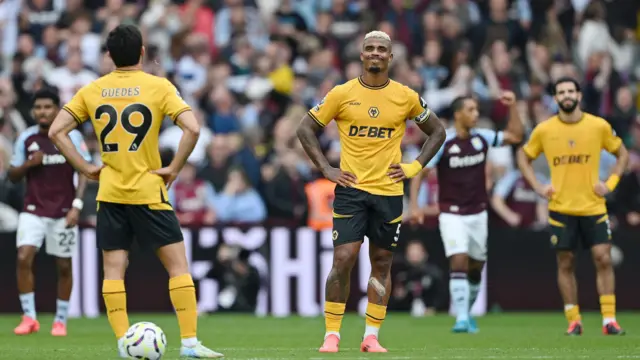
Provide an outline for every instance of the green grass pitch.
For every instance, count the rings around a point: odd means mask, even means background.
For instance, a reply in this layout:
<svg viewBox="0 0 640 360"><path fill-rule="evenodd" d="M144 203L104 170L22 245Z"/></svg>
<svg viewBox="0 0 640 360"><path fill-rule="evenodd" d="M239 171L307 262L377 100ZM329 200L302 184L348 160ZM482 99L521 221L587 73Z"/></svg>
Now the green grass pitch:
<svg viewBox="0 0 640 360"><path fill-rule="evenodd" d="M584 318L585 334L581 337L567 337L563 335L566 325L562 312L553 314L539 313L489 315L479 319L480 334L450 334L453 319L445 315L418 319L402 314L389 314L381 330L381 343L389 349L388 354L367 354L358 352L364 326L364 319L356 315L349 315L343 320L341 350L340 354L321 354L317 352L324 332L323 318L258 318L240 315L222 315L202 316L199 321L199 337L205 345L224 353L227 359L434 359L640 359L640 314L630 313L619 314L618 319L628 334L622 337L605 337L601 332L600 314L586 314ZM93 319L72 319L69 323L69 337L55 338L49 335L52 316L40 315L41 333L24 337L16 337L12 332L20 317L7 315L0 317L0 359L32 360L117 359L114 337L105 318ZM131 314L130 322L151 321L163 328L168 338L168 352L163 359L177 359L179 342L176 319L170 315L144 314Z"/></svg>

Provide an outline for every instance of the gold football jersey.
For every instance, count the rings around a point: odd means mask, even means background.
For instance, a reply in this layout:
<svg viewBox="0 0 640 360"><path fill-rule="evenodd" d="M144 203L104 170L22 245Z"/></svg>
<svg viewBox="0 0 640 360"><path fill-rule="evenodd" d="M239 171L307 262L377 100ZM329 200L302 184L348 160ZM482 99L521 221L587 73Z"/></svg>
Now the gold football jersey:
<svg viewBox="0 0 640 360"><path fill-rule="evenodd" d="M161 177L149 172L161 168L158 140L161 124L166 114L175 121L180 114L191 109L181 97L176 89L168 80L135 70L128 71L116 70L82 88L63 109L70 112L79 124L90 118L101 147L102 162L106 165L100 175L100 183L97 201L127 204L152 204L166 202L168 198L166 187Z"/></svg>
<svg viewBox="0 0 640 360"><path fill-rule="evenodd" d="M550 170L551 182L556 192L549 203L550 210L569 215L580 216L593 216L607 213L605 199L597 195L594 191L594 187L599 181L600 154L603 148L612 153L617 152L623 142L615 133L609 123L605 120L584 112L582 119L576 123L565 123L556 116L539 124L533 131L529 140L522 149L531 160L537 158L541 153L545 154Z"/></svg>
<svg viewBox="0 0 640 360"><path fill-rule="evenodd" d="M309 116L322 126L326 126L334 118L339 130L341 146L341 154L340 169L354 174L359 182L353 187L377 195L403 195L403 182L395 183L387 174L392 163L401 163L401 142L405 132L407 119L422 123L429 119L430 112L425 101L412 89L392 80L379 87L372 87L363 83L359 77L344 84L334 87L320 103L309 111Z"/></svg>

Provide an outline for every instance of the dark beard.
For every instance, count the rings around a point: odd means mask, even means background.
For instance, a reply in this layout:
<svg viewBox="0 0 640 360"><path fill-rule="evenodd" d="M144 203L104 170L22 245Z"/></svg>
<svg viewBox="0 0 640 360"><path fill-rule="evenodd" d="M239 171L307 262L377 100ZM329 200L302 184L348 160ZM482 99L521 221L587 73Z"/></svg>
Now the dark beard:
<svg viewBox="0 0 640 360"><path fill-rule="evenodd" d="M378 66L370 66L367 71L374 74L377 74L381 72L381 68Z"/></svg>
<svg viewBox="0 0 640 360"><path fill-rule="evenodd" d="M578 106L578 102L576 101L572 101L570 105L564 105L564 103L560 103L558 104L561 110L566 113L572 113Z"/></svg>

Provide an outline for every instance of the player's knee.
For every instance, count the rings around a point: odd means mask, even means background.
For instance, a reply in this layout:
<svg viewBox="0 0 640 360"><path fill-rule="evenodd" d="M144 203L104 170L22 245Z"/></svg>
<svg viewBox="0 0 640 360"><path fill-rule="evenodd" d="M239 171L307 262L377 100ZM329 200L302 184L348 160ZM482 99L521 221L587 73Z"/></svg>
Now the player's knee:
<svg viewBox="0 0 640 360"><path fill-rule="evenodd" d="M451 272L462 273L467 273L469 269L468 262L468 256L465 254L455 254L451 256L449 260L450 264L450 270Z"/></svg>
<svg viewBox="0 0 640 360"><path fill-rule="evenodd" d="M103 252L103 262L104 278L114 280L124 279L124 275L128 264L128 257L126 252L118 250L116 251L108 251Z"/></svg>
<svg viewBox="0 0 640 360"><path fill-rule="evenodd" d="M607 269L611 267L612 266L611 257L609 252L602 252L600 253L599 253L594 256L594 260L595 266L597 270Z"/></svg>
<svg viewBox="0 0 640 360"><path fill-rule="evenodd" d="M33 263L34 255L32 252L27 249L23 248L19 248L18 250L17 257L17 267L20 269L29 269L31 268Z"/></svg>
<svg viewBox="0 0 640 360"><path fill-rule="evenodd" d="M339 246L334 249L334 254L333 265L334 269L340 272L349 271L352 269L358 257L358 251L354 251L351 247L347 246Z"/></svg>
<svg viewBox="0 0 640 360"><path fill-rule="evenodd" d="M386 254L388 253L382 253L378 252L373 254L372 254L370 258L371 262L372 272L377 273L385 273L389 272L392 264L392 253Z"/></svg>
<svg viewBox="0 0 640 360"><path fill-rule="evenodd" d="M575 266L573 260L574 259L563 259L558 261L558 271L562 273L574 273L575 271Z"/></svg>

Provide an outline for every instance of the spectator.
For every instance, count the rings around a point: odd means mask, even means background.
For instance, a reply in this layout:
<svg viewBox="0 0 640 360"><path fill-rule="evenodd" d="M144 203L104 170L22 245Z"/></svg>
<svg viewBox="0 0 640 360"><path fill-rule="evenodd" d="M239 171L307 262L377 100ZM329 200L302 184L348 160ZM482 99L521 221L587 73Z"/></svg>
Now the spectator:
<svg viewBox="0 0 640 360"><path fill-rule="evenodd" d="M205 163L207 150L211 143L213 138L213 133L207 126L204 118L205 116L203 112L196 108L194 111L195 116L201 127L201 132L195 147L188 159L188 161L198 166L202 166ZM159 143L160 148L170 149L174 154L178 148L182 132L179 126L175 125L171 125L160 134Z"/></svg>
<svg viewBox="0 0 640 360"><path fill-rule="evenodd" d="M82 56L78 41L74 47L69 46L66 55L67 57L65 65L57 68L51 71L46 78L47 83L58 88L60 92L60 98L62 103L66 103L70 101L74 94L81 88L97 78L97 75L93 72L83 68Z"/></svg>
<svg viewBox="0 0 640 360"><path fill-rule="evenodd" d="M422 243L417 240L413 240L408 243L405 251L405 255L401 262L394 264L393 268L396 273L392 282L393 287L391 297L389 301L389 308L398 311L406 311L410 312L412 316L419 317L427 315L432 315L445 304L446 290L443 271L439 268L429 262L429 254Z"/></svg>
<svg viewBox="0 0 640 360"><path fill-rule="evenodd" d="M297 154L294 151L290 150L281 155L273 166L275 166L275 173L270 179L265 181L264 188L264 196L269 216L276 219L284 219L292 221L302 222L305 220L308 206L307 197L305 190L304 178L298 167L303 167L303 171L307 170L305 161Z"/></svg>
<svg viewBox="0 0 640 360"><path fill-rule="evenodd" d="M632 147L630 172L635 171L639 150L634 117L638 109L640 70L637 15L640 3L632 1L447 0L406 2L400 1L307 0L255 1L152 0L145 2L110 0L99 2L35 0L23 4L17 0L0 0L0 148L10 155L13 139L31 123L30 102L32 92L46 85L57 86L65 103L80 87L112 70L113 65L102 45L109 30L123 22L139 23L145 36L144 71L170 79L192 107L202 127L201 136L189 160L197 169L194 181L212 185L217 202L225 198L255 201L256 214L266 207L269 216L306 223L316 228L328 228L330 220L326 215L331 206L331 185L315 178L317 171L301 151L292 131L308 109L318 104L332 87L360 75L360 45L365 33L374 28L387 31L393 39L392 77L420 93L443 120L450 117L449 105L456 96L474 94L479 100L482 126L501 129L509 115L505 108L494 100L502 90L515 90L520 101L518 106L528 131L558 111L548 88L560 76L573 76L581 81L585 110L608 120L616 131ZM491 182L500 190L513 183L511 148L505 147L489 152ZM334 121L326 127L318 140L332 166L340 165L339 126ZM430 175L422 186L420 199L430 204L427 226L437 225L437 184ZM402 159L413 159L425 138L410 121L402 142ZM161 130L159 145L164 159L177 150L180 128L168 122ZM89 185L83 215L90 224L95 214L89 198L98 185ZM609 153L602 153L600 177L608 175L614 160ZM547 160L542 156L533 163L538 174L548 176ZM241 221L244 211L230 215L230 221ZM86 143L96 151L98 139L88 138ZM235 200L225 211L231 213L240 202ZM237 167L248 176L230 175ZM266 215L252 214L250 219L264 219ZM5 188L14 195L20 188ZM184 176L193 177L191 166ZM219 222L222 218L214 203Z"/></svg>
<svg viewBox="0 0 640 360"><path fill-rule="evenodd" d="M230 312L255 313L258 299L258 295L262 281L258 269L249 263L249 251L221 244L217 249L216 264L207 276L218 281L221 290L218 296L218 302L222 312Z"/></svg>
<svg viewBox="0 0 640 360"><path fill-rule="evenodd" d="M490 200L493 211L495 215L493 225L516 228L542 227L547 225L548 217L547 202L536 193L531 186L524 178L519 170L512 170L498 181L493 190L493 194ZM542 176L538 175L540 183L549 183Z"/></svg>
<svg viewBox="0 0 640 360"><path fill-rule="evenodd" d="M255 223L265 220L267 214L264 203L257 191L251 186L245 172L239 168L234 168L229 173L227 182L221 193L216 196L214 203L218 221L225 223Z"/></svg>
<svg viewBox="0 0 640 360"><path fill-rule="evenodd" d="M214 205L216 199L216 195L214 190L210 183L196 178L196 166L188 162L183 169L169 191L168 200L172 204L181 225L191 226L212 225L216 222L216 216Z"/></svg>

